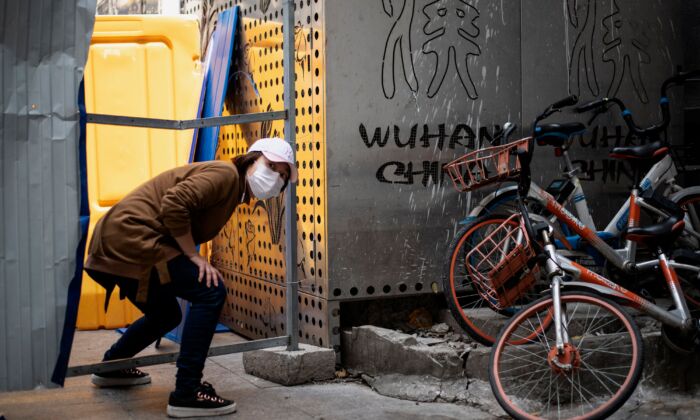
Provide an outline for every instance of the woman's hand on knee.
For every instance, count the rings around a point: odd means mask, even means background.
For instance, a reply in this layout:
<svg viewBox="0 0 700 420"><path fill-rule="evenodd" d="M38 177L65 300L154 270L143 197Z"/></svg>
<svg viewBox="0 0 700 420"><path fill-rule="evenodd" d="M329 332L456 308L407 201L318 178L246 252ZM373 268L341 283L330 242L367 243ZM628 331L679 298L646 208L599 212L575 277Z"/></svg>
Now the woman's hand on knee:
<svg viewBox="0 0 700 420"><path fill-rule="evenodd" d="M198 280L200 283L204 280L206 280L206 286L211 287L212 282L217 288L219 284L219 279L223 284L223 277L221 273L214 267L204 258L200 254L195 254L190 256L190 260L198 267Z"/></svg>

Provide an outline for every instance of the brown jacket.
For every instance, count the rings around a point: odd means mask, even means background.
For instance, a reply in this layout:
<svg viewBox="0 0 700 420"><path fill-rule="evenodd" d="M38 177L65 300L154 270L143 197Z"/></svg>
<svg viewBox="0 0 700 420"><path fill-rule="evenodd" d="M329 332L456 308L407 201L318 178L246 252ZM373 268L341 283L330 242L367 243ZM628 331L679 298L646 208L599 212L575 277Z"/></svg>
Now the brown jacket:
<svg viewBox="0 0 700 420"><path fill-rule="evenodd" d="M163 263L182 253L174 238L191 232L195 243L199 244L213 239L227 222L242 199L245 191L245 177L240 177L233 162L211 161L196 163L169 170L142 184L109 210L96 225L90 243L85 268L139 280L139 300L144 301L151 269L158 266L162 278Z"/></svg>

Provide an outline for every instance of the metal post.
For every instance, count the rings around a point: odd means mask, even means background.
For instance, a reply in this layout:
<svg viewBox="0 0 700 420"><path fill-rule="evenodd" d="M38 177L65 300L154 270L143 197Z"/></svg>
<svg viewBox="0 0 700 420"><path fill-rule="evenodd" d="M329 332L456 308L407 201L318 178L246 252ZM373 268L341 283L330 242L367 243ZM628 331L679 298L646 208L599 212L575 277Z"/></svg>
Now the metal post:
<svg viewBox="0 0 700 420"><path fill-rule="evenodd" d="M298 303L297 298L298 292L297 269L296 265L297 259L297 235L296 188L295 184L290 183L285 194L285 220L286 292L286 333L290 339L287 347L287 351L298 351ZM295 5L293 0L286 0L284 6L283 29L284 93L284 105L287 112L284 129L286 140L291 146L295 157L296 156L295 135L295 72L294 45L294 13Z"/></svg>

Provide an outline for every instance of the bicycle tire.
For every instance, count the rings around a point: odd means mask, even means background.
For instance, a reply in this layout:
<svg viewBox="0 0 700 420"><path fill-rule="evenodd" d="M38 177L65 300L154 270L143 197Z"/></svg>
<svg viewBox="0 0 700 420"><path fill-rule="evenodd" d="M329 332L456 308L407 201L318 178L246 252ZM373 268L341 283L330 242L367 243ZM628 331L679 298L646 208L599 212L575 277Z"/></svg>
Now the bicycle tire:
<svg viewBox="0 0 700 420"><path fill-rule="evenodd" d="M673 195L671 199L683 209L687 214L692 207L694 213L692 217L688 216L690 220L691 228L700 233L700 226L696 226L696 224L700 224L700 221L696 220L691 220L696 217L700 217L700 191L687 194L683 194L683 190ZM690 235L683 235L675 242L678 247L693 249L696 252L700 247L700 239L693 237L686 237ZM700 190L700 187L692 187L684 190Z"/></svg>
<svg viewBox="0 0 700 420"><path fill-rule="evenodd" d="M581 292L563 292L561 296L562 303L569 305L576 303L584 306L599 306L618 319L621 330L619 337L616 331L611 333L602 329L608 325L618 325L614 322L602 318L605 323L599 324L599 311L594 314L589 328L589 323L579 324L572 321L579 307L577 304L572 315L567 311L569 322L566 327L572 335L577 328L583 328L583 332L577 331L581 336L572 336L572 342L579 338L578 344L570 344L568 364L574 366L570 372L564 373L551 361L556 356L546 335L553 334L553 328L547 328L544 334L527 346L512 346L507 340L527 321L532 328L531 317L545 311L552 312L552 297L548 296L534 302L516 314L502 330L492 350L489 362L489 380L493 393L501 407L511 416L517 419L547 418L542 416L546 413L542 407L532 403L531 413L524 408L530 403L529 397L535 389L538 394L538 385L541 379L529 386L528 382L540 372L545 376L549 373L549 385L547 392L552 393L552 380L556 381L557 411L553 413L559 419L561 415L562 401L569 396L575 402L574 390L578 391L582 402L587 399L582 391L581 372L591 372L589 363L601 363L601 369L603 380L613 375L622 377L620 387L612 394L611 398L603 400L601 405L586 413L583 404L574 407L576 412L570 416L591 419L605 418L620 408L629 398L634 391L641 377L643 366L643 344L640 331L630 315L616 303L593 293ZM609 336L612 343L620 342L620 337L628 337L631 348L629 367L623 366L623 374L614 373L616 358L612 354L626 354L611 352L617 347L611 347L604 342ZM589 357L595 352L583 352L583 345L585 338L587 346L597 342L603 342L597 359ZM515 368L503 361L506 348L526 357L514 356ZM565 379L571 384L570 393L565 388L560 399L559 389L560 378L570 373L573 377ZM506 388L513 390L523 389L524 396L509 395ZM525 363L532 360L545 368L539 370ZM611 391L601 379L594 374L590 377L601 382L606 390ZM594 324L600 326L602 330L588 332ZM545 406L552 400L552 394L547 394ZM529 374L524 385L520 378ZM517 375L521 367L526 374ZM578 389L574 376L574 371L578 377ZM501 370L501 363L508 368ZM509 373L509 378L503 375Z"/></svg>
<svg viewBox="0 0 700 420"><path fill-rule="evenodd" d="M694 217L690 219L691 226L696 232L700 231L700 223L696 220L692 220L695 216L700 216L700 187L688 187L672 195L670 199L681 207L687 213L691 207L694 209ZM696 311L700 311L700 287L694 279L694 273L689 280L684 272L678 272L679 278L683 292L691 310ZM700 249L700 239L687 235L681 235L674 244L674 249L688 249L697 253Z"/></svg>

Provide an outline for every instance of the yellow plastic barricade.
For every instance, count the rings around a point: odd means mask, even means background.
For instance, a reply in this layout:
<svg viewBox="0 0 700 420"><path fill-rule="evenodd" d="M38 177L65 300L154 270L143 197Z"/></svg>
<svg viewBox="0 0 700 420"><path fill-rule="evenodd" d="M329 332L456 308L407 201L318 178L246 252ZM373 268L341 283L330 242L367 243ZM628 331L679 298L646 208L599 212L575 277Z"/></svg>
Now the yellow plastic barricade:
<svg viewBox="0 0 700 420"><path fill-rule="evenodd" d="M84 76L86 111L92 113L170 119L196 119L202 82L198 23L196 18L184 16L130 16L97 16ZM89 241L96 223L110 208L135 187L166 170L187 163L193 134L192 130L180 131L88 124L86 141L88 184L90 211ZM112 295L108 312L104 313L105 290L84 274L77 324L78 329L118 328L127 325L142 315L129 301L120 301L118 288Z"/></svg>

